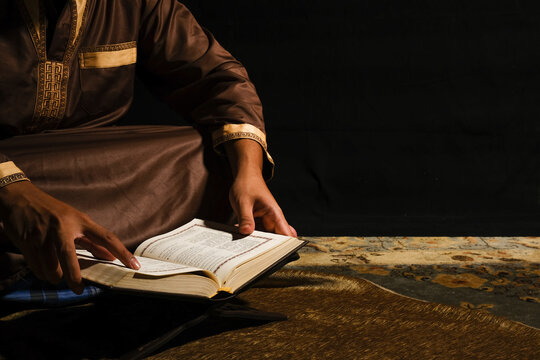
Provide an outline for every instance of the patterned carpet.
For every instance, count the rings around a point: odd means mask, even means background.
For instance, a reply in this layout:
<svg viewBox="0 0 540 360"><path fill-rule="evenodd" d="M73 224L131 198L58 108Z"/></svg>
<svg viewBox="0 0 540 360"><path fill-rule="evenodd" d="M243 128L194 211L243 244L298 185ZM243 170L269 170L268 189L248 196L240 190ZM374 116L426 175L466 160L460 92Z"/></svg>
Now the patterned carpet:
<svg viewBox="0 0 540 360"><path fill-rule="evenodd" d="M216 313L146 355L155 360L190 359L307 359L464 359L515 360L540 359L540 238L523 238L315 237L301 250L300 259L257 283L233 301L231 309ZM207 314L210 304L184 303L177 300L149 298L106 292L91 303L46 309L23 309L0 307L0 359L90 359L117 358L130 354L191 320ZM268 313L280 313L287 316L287 321L263 320L257 311L252 312L249 307Z"/></svg>
<svg viewBox="0 0 540 360"><path fill-rule="evenodd" d="M423 300L454 305L474 310L487 311L540 329L540 238L524 237L308 237L310 242L301 252L301 259L287 266L292 269L324 271L328 273L346 275L364 278L400 294Z"/></svg>

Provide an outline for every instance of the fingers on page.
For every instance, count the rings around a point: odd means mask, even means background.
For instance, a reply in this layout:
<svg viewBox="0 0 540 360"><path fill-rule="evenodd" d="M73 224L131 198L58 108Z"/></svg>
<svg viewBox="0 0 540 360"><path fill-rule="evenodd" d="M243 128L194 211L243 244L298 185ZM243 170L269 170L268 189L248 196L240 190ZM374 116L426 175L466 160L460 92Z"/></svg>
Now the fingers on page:
<svg viewBox="0 0 540 360"><path fill-rule="evenodd" d="M136 270L140 268L140 265L134 256L113 233L98 225L92 222L89 222L86 227L86 231L84 233L86 237L105 248L125 265Z"/></svg>

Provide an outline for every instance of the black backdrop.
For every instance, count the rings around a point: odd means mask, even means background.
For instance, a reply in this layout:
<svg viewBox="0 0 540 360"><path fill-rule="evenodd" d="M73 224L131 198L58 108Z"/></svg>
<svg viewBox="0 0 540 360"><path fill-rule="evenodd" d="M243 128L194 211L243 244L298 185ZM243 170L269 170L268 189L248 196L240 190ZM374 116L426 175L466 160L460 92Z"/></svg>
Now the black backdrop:
<svg viewBox="0 0 540 360"><path fill-rule="evenodd" d="M263 101L270 151L277 163L276 175L269 185L290 222L303 235L540 235L540 3L535 0L337 0L333 1L313 0L185 0L184 4L190 8L201 24L211 30L219 41L247 67ZM175 117L168 109L156 103L139 84L133 113L150 115L157 108L164 117Z"/></svg>

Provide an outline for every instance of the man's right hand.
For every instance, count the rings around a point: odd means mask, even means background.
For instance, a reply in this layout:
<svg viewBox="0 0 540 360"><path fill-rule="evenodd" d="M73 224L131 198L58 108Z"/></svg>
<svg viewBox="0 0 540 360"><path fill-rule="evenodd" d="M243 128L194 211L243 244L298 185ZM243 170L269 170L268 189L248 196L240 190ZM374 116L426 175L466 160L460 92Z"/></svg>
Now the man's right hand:
<svg viewBox="0 0 540 360"><path fill-rule="evenodd" d="M79 265L75 250L77 245L89 251L95 256L102 259L111 260L117 258L125 265L133 269L139 269L140 265L134 256L125 247L115 235L94 222L85 214L65 203L54 198L27 181L21 181L6 186L0 189L0 215L3 221L5 233L13 244L21 251L29 267L37 277L55 284L64 278L68 285L75 293L80 294L84 289Z"/></svg>

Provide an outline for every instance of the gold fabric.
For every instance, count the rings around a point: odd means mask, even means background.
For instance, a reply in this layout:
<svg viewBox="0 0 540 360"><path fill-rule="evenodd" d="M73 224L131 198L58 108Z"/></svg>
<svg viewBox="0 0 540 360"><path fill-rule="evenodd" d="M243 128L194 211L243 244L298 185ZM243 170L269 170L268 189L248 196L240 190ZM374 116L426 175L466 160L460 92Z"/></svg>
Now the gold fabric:
<svg viewBox="0 0 540 360"><path fill-rule="evenodd" d="M136 63L137 55L136 42L128 42L128 43L108 45L106 46L102 46L87 50L79 53L79 64L81 69L98 68L108 68L128 65Z"/></svg>
<svg viewBox="0 0 540 360"><path fill-rule="evenodd" d="M21 173L23 171L17 167L14 163L13 161L6 161L8 162L4 162L0 163L0 178L1 178L12 175L17 173Z"/></svg>

